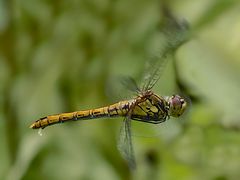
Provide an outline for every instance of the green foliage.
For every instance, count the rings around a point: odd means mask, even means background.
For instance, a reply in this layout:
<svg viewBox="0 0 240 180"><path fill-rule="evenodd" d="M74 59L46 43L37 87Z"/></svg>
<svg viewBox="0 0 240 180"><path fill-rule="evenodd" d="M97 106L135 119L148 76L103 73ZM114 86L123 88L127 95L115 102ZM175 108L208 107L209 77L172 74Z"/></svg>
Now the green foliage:
<svg viewBox="0 0 240 180"><path fill-rule="evenodd" d="M111 1L103 0L93 1L83 0L53 1L31 0L19 1L0 1L0 152L0 179L137 179L240 179L240 155L239 121L240 113L240 71L240 37L239 10L240 4L237 0L193 1L171 1L164 5L176 16L187 20L190 24L191 38L177 50L174 59L170 59L154 89L158 93L162 95L170 95L181 90L192 99L191 105L187 114L182 120L172 119L154 128L157 132L154 136L150 126L143 123L133 123L133 134L141 134L133 137L135 151L138 169L131 173L117 150L116 143L122 118L76 122L47 128L43 130L43 136L39 136L37 132L27 128L31 122L45 115L98 107L113 103L115 77L124 76L130 76L139 79L142 75L147 57L151 55L148 50L155 39L155 31L164 18L159 11L164 4L156 1L135 0L131 1L123 0Z"/></svg>

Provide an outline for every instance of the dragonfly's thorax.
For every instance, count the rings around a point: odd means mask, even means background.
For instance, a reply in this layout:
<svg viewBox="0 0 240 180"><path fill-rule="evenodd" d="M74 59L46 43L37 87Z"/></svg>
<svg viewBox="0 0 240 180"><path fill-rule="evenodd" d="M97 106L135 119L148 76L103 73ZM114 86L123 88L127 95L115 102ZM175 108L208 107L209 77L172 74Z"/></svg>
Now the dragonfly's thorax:
<svg viewBox="0 0 240 180"><path fill-rule="evenodd" d="M164 98L159 96L155 94L151 91L145 91L147 92L143 93L136 98L136 101L132 108L131 117L133 120L137 120L147 122L158 123L164 121L165 121L168 116L168 109L169 109L167 101Z"/></svg>

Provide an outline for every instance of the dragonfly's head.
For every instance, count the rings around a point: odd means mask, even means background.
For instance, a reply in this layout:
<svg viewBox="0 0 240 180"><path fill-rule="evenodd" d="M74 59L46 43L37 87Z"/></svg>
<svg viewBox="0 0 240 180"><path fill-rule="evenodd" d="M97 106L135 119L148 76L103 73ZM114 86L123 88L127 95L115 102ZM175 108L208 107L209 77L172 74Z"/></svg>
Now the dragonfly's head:
<svg viewBox="0 0 240 180"><path fill-rule="evenodd" d="M187 106L187 104L186 100L178 95L174 95L168 98L169 108L169 115L174 117L178 117L182 115L184 112Z"/></svg>

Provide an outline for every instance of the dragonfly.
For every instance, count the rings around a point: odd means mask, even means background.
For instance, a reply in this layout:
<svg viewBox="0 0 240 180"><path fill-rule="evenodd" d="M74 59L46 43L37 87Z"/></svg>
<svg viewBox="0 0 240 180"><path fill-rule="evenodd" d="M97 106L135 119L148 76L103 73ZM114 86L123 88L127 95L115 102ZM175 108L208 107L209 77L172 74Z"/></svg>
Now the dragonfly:
<svg viewBox="0 0 240 180"><path fill-rule="evenodd" d="M29 128L36 129L43 129L49 126L56 124L74 121L83 120L114 117L124 117L120 132L118 143L118 148L122 156L127 162L131 169L136 169L136 164L132 142L131 125L131 120L147 123L156 124L163 123L171 117L179 118L185 111L188 104L185 98L178 95L164 96L157 95L152 89L159 79L163 68L167 61L169 55L172 55L175 50L184 42L185 38L182 34L184 34L186 30L185 24L175 24L176 28L166 28L168 31L161 31L165 38L165 43L161 49L161 52L148 61L150 65L147 65L146 71L144 77L143 84L141 88L138 87L136 82L131 78L127 80L131 87L130 89L136 92L137 95L133 98L127 100L123 100L113 104L95 109L83 110L72 112L46 116L39 119L31 124Z"/></svg>

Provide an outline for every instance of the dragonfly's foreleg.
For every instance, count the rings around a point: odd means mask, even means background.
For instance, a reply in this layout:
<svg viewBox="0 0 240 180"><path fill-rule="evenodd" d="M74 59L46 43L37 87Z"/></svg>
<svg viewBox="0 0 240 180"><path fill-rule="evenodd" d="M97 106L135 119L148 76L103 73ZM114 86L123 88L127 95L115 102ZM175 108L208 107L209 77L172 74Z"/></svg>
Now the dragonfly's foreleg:
<svg viewBox="0 0 240 180"><path fill-rule="evenodd" d="M137 121L141 122L154 124L158 124L162 123L166 121L166 118L154 120L141 119L133 118L131 119Z"/></svg>

